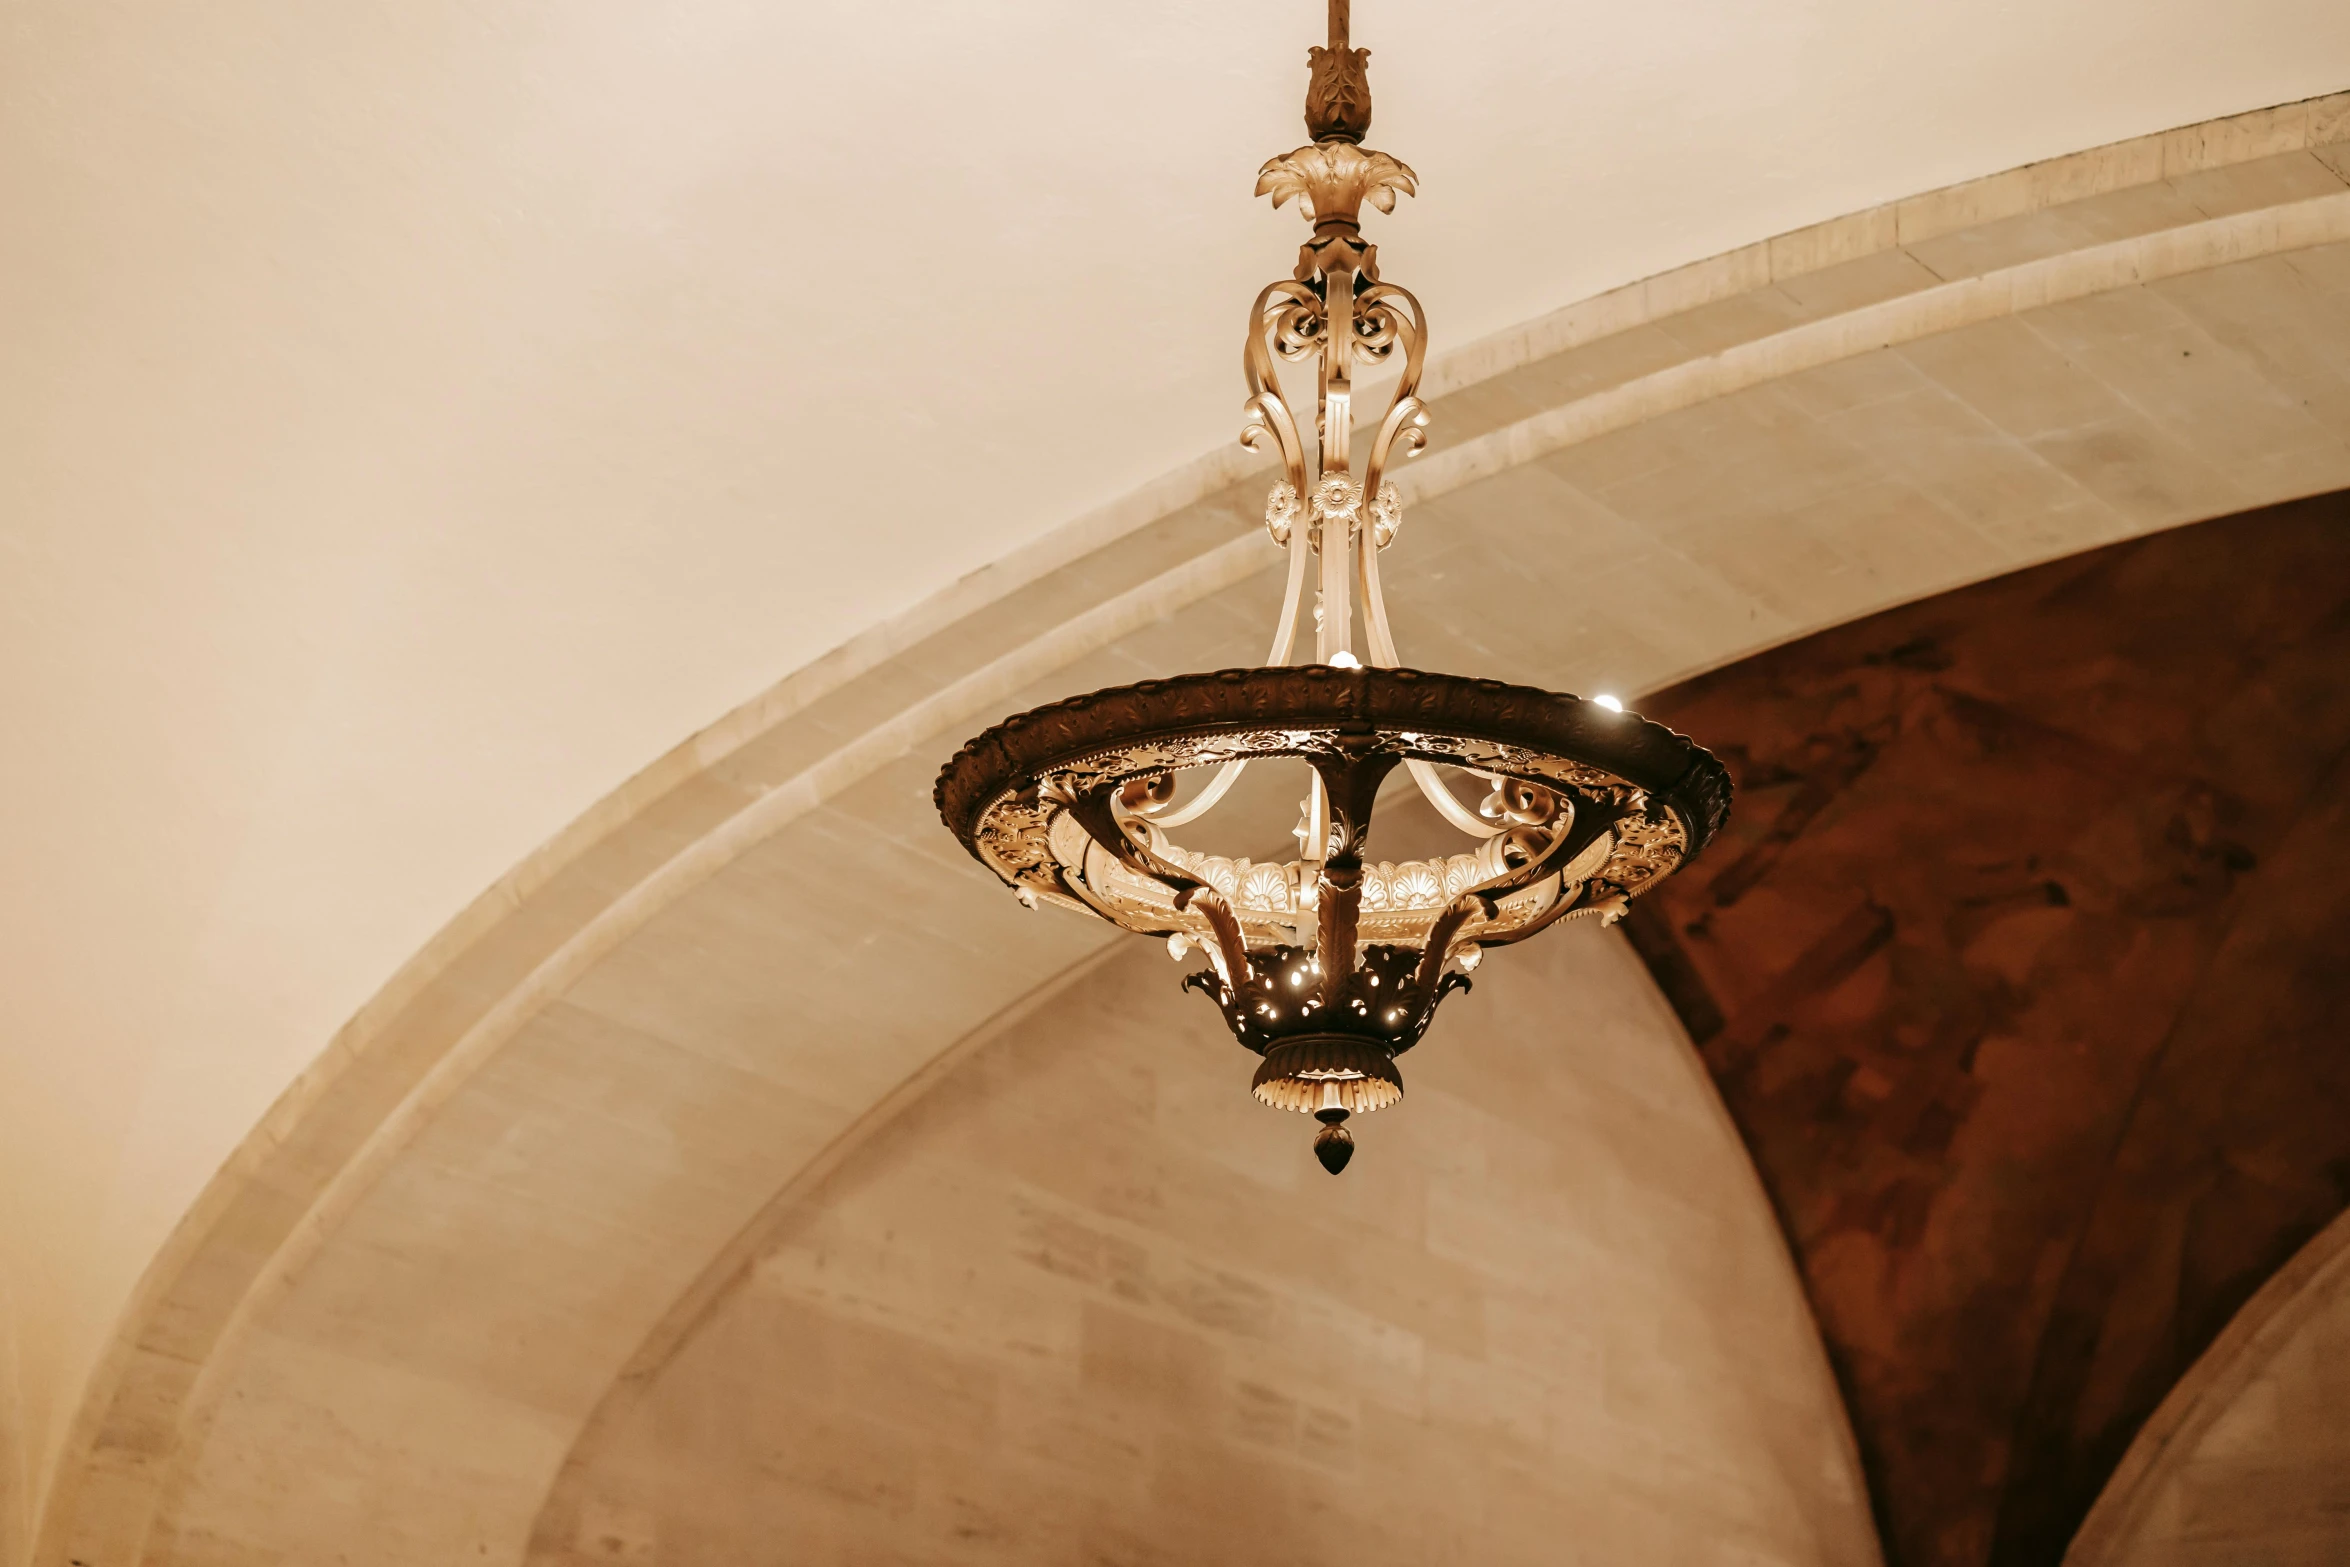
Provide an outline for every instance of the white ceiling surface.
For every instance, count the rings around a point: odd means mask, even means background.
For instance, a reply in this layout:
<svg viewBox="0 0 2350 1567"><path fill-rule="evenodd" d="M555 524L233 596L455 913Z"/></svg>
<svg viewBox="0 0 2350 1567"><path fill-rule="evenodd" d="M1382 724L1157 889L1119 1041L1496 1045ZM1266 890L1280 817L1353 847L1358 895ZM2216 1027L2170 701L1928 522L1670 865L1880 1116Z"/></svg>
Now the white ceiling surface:
<svg viewBox="0 0 2350 1567"><path fill-rule="evenodd" d="M335 1028L472 896L656 754L864 627L1231 437L1238 323L1252 289L1286 270L1302 226L1247 195L1258 162L1293 145L1318 0L855 4L220 0L14 0L0 15L0 857L6 1012L0 1063L0 1279L12 1280L34 1420L51 1438L127 1290L207 1176ZM1414 164L1426 191L1373 236L1453 345L1622 282L1865 205L2103 142L2336 89L2350 81L2350 10L2331 0L2108 0L2058 4L1698 0L1676 7L1361 3L1379 111L1372 142Z"/></svg>

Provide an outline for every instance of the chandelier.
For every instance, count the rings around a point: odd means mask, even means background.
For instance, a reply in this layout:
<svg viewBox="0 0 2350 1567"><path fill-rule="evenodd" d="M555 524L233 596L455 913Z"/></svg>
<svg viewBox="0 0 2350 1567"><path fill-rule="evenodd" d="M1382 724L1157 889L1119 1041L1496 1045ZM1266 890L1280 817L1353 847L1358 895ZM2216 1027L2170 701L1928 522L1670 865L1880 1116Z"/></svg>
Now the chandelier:
<svg viewBox="0 0 2350 1567"><path fill-rule="evenodd" d="M1366 51L1349 46L1349 0L1331 0L1329 46L1309 50L1308 145L1265 163L1255 189L1278 207L1294 198L1312 229L1292 276L1264 287L1246 319L1243 446L1279 455L1264 526L1287 555L1286 591L1264 667L1193 674L1093 692L1012 717L970 741L941 771L934 798L947 827L1029 907L1053 903L1165 941L1179 962L1197 951L1206 964L1183 982L1215 1003L1238 1043L1261 1058L1252 1087L1260 1101L1317 1118L1316 1156L1335 1174L1353 1155L1348 1119L1396 1104L1404 1091L1395 1059L1420 1041L1444 996L1467 985L1485 950L1521 941L1562 919L1590 914L1606 921L1696 853L1726 819L1731 783L1711 753L1616 703L1401 667L1383 603L1379 563L1403 520L1390 465L1423 449L1429 417L1420 397L1427 327L1417 299L1382 276L1359 223L1365 202L1384 213L1417 187L1408 165L1360 145L1371 120ZM1252 762L1304 763L1298 859L1268 863L1204 854L1170 836L1216 807ZM1395 863L1366 858L1375 796L1399 766L1462 841L1459 853ZM1395 375L1392 390L1357 463L1356 370ZM1309 448L1278 371L1314 375L1315 439ZM1290 662L1309 579L1313 585L1311 662Z"/></svg>

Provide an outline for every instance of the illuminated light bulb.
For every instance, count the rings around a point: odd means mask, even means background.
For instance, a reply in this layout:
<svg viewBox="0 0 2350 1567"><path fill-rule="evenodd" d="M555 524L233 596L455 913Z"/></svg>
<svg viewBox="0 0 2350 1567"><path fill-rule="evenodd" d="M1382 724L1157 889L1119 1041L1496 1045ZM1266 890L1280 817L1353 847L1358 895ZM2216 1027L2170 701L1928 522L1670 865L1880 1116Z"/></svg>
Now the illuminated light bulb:
<svg viewBox="0 0 2350 1567"><path fill-rule="evenodd" d="M1361 667L1360 660L1351 651L1341 650L1331 655L1328 662L1333 667L1351 669Z"/></svg>
<svg viewBox="0 0 2350 1567"><path fill-rule="evenodd" d="M1592 698L1597 704L1611 711L1620 712L1624 711L1622 701L1612 694L1600 694Z"/></svg>

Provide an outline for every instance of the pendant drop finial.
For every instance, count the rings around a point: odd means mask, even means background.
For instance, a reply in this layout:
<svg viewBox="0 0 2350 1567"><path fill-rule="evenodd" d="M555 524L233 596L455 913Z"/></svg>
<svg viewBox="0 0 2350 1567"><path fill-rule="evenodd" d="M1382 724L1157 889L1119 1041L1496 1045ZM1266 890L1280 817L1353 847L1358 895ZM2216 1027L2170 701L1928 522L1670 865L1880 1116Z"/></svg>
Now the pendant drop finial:
<svg viewBox="0 0 2350 1567"><path fill-rule="evenodd" d="M1317 1118L1325 1124L1313 1143L1315 1155L1326 1170L1335 1175L1344 1170L1353 1155L1355 1145L1351 1134L1344 1125L1349 1113L1343 1109L1328 1109L1318 1113Z"/></svg>

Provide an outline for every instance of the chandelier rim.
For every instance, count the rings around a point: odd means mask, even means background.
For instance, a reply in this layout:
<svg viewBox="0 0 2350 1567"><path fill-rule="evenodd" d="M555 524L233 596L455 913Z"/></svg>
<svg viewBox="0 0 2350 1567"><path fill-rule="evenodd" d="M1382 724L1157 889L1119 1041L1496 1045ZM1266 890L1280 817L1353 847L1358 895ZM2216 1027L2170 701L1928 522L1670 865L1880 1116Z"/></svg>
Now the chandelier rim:
<svg viewBox="0 0 2350 1567"><path fill-rule="evenodd" d="M990 806L1064 768L1120 748L1261 730L1350 731L1403 755L1416 751L1401 736L1442 736L1497 744L1601 769L1641 789L1675 815L1686 836L1682 864L1702 850L1727 819L1732 793L1730 774L1717 757L1690 738L1631 710L1617 711L1589 698L1496 680L1398 667L1308 664L1233 668L1151 679L1087 692L1009 716L968 741L943 765L932 796L943 822L980 862L979 828Z"/></svg>

